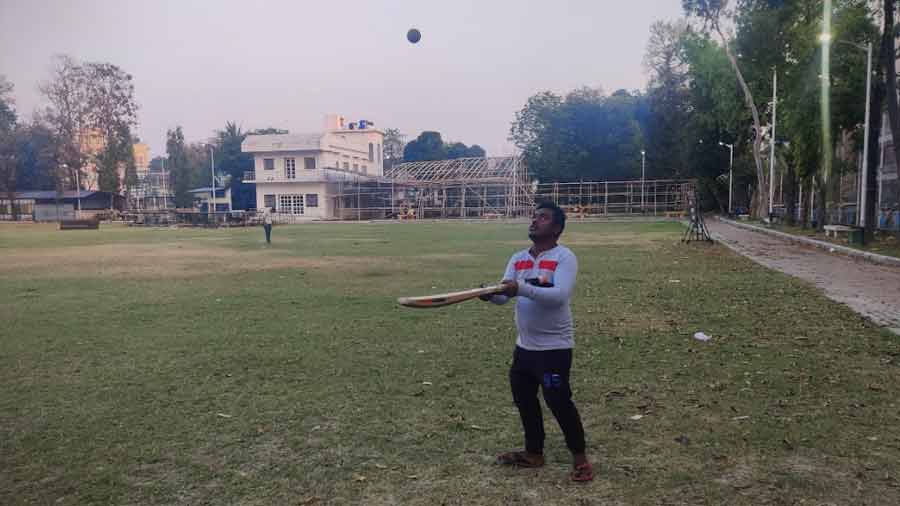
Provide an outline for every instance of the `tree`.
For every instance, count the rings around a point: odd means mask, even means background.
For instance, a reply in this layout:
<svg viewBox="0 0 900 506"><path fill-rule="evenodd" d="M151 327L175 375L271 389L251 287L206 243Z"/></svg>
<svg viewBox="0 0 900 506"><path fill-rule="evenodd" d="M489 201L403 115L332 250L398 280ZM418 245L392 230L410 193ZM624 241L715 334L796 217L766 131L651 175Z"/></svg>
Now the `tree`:
<svg viewBox="0 0 900 506"><path fill-rule="evenodd" d="M127 125L120 125L119 127L107 133L104 143L104 147L98 155L96 162L98 166L98 183L100 191L115 193L119 191L122 182L119 175L119 168L130 160L133 169L134 162L130 131Z"/></svg>
<svg viewBox="0 0 900 506"><path fill-rule="evenodd" d="M227 122L224 130L218 131L216 135L216 169L230 176L230 184L233 204L236 209L245 209L256 208L256 185L243 183L244 172L253 170L253 158L248 154L242 152L241 145L247 134L243 133L240 127L235 122Z"/></svg>
<svg viewBox="0 0 900 506"><path fill-rule="evenodd" d="M12 84L6 80L4 76L0 75L0 192L5 190L8 201L12 204L17 187L17 178L18 172L16 128L17 119L11 94L14 88ZM16 209L10 209L10 214L17 220L18 214Z"/></svg>
<svg viewBox="0 0 900 506"><path fill-rule="evenodd" d="M467 153L467 157L477 157L481 158L486 157L486 152L480 145L474 144L469 147Z"/></svg>
<svg viewBox="0 0 900 506"><path fill-rule="evenodd" d="M470 147L460 142L455 142L446 144L446 155L447 159L451 159L475 157L485 157L486 154L483 148L477 145L474 145Z"/></svg>
<svg viewBox="0 0 900 506"><path fill-rule="evenodd" d="M566 181L630 178L639 177L641 168L641 151L643 140L640 124L643 115L644 99L640 94L620 90L608 96L598 89L582 88L571 92L563 98L550 92L543 92L529 98L524 108L516 113L516 120L511 124L510 138L523 152L531 171L541 180Z"/></svg>
<svg viewBox="0 0 900 506"><path fill-rule="evenodd" d="M688 83L686 92L688 104L685 108L689 113L687 120L678 127L682 149L675 153L684 156L685 174L698 179L704 206L709 206L714 200L720 210L727 210L729 151L718 142L734 145L733 189L746 188L749 183L746 170L752 163L746 163L745 156L750 155L746 136L742 135L749 117L729 61L722 47L706 36L689 31L683 34L682 42L683 56L689 67ZM661 118L655 117L652 123L662 122ZM656 150L656 144L648 144ZM655 132L651 125L650 132Z"/></svg>
<svg viewBox="0 0 900 506"><path fill-rule="evenodd" d="M881 38L879 53L879 62L883 74L884 90L883 100L887 103L888 119L888 125L893 139L892 144L895 159L900 163L900 106L897 88L896 49L896 42L897 31L895 19L895 0L883 0L883 24L884 28Z"/></svg>
<svg viewBox="0 0 900 506"><path fill-rule="evenodd" d="M442 160L447 158L447 149L443 141L439 132L429 131L424 131L414 140L408 143L404 149L404 161L409 162L415 161Z"/></svg>
<svg viewBox="0 0 900 506"><path fill-rule="evenodd" d="M0 75L0 134L11 131L17 123L17 115L15 109L15 103L11 96L15 86L2 75Z"/></svg>
<svg viewBox="0 0 900 506"><path fill-rule="evenodd" d="M648 104L653 120L646 125L647 146L652 146L652 156L660 161L664 161L671 169L672 175L682 177L688 174L689 159L687 155L690 144L687 138L687 126L691 116L689 80L689 66L686 60L684 42L688 32L688 25L683 21L672 22L658 21L651 26L651 32L644 58L644 66L649 72L649 81L647 95Z"/></svg>
<svg viewBox="0 0 900 506"><path fill-rule="evenodd" d="M40 85L40 90L50 103L46 118L54 129L59 141L58 146L59 150L58 157L60 163L68 167L68 174L58 176L57 188L60 192L65 183L60 179L67 176L74 185L76 173L81 173L87 161L86 144L85 139L90 133L91 122L90 109L91 105L89 77L83 66L70 57L64 55L56 57L50 80Z"/></svg>
<svg viewBox="0 0 900 506"><path fill-rule="evenodd" d="M168 130L166 147L169 173L174 195L175 204L177 208L189 208L192 204L192 197L189 191L192 185L192 171L190 167L184 142L184 137L181 126L177 126L175 130Z"/></svg>
<svg viewBox="0 0 900 506"><path fill-rule="evenodd" d="M67 185L74 183L76 173L80 174L90 160L87 139L93 135L99 135L103 140L102 147L95 160L99 169L102 190L115 192L119 190L118 172L120 167L129 163L130 133L127 139L122 138L136 123L137 106L135 101L132 77L113 64L105 63L80 63L68 56L58 56L50 80L41 85L40 89L51 104L47 116L60 139L60 161L69 168Z"/></svg>
<svg viewBox="0 0 900 506"><path fill-rule="evenodd" d="M16 143L17 177L17 184L19 189L52 191L56 187L57 169L58 139L51 127L42 122L41 118L36 117L29 123L22 123L17 126L19 135Z"/></svg>
<svg viewBox="0 0 900 506"><path fill-rule="evenodd" d="M266 127L268 128L257 129L250 131L246 135L282 135L290 133L285 129L281 129L273 127Z"/></svg>
<svg viewBox="0 0 900 506"><path fill-rule="evenodd" d="M131 76L113 64L105 63L86 63L83 68L88 77L88 117L91 128L101 133L105 140L103 148L96 158L99 171L99 186L101 191L117 193L124 182L127 189L129 180L133 186L136 182L136 174L133 155L131 129L136 123L137 105L134 98L134 88ZM124 169L126 181L121 181L119 176L120 168Z"/></svg>
<svg viewBox="0 0 900 506"><path fill-rule="evenodd" d="M763 133L760 121L758 109L752 93L731 50L728 39L721 28L721 18L724 14L729 0L682 0L683 8L688 15L696 16L702 20L705 29L711 29L717 33L743 92L746 103L752 115L754 132L753 157L755 165L757 178L757 195L767 195L767 185L763 170L760 154ZM762 217L768 217L768 207L764 199L760 198L757 201L757 216Z"/></svg>
<svg viewBox="0 0 900 506"><path fill-rule="evenodd" d="M406 136L400 133L399 129L393 128L387 128L385 132L383 143L384 165L384 169L389 169L395 164L403 160L405 142L404 140Z"/></svg>

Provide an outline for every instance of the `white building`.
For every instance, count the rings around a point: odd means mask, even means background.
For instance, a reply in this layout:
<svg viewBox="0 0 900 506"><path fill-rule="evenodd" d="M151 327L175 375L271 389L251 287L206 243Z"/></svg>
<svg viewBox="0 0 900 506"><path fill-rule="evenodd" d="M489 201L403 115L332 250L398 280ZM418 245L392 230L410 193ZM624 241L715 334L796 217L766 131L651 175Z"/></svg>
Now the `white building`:
<svg viewBox="0 0 900 506"><path fill-rule="evenodd" d="M242 151L254 155L254 172L245 174L244 183L256 183L256 209L275 207L277 214L306 219L331 219L335 217L333 197L338 193L338 182L356 179L371 179L383 176L383 157L382 149L384 133L372 127L372 123L362 119L356 123L346 123L343 117L336 115L328 115L325 121L325 131L312 134L250 135L242 142Z"/></svg>

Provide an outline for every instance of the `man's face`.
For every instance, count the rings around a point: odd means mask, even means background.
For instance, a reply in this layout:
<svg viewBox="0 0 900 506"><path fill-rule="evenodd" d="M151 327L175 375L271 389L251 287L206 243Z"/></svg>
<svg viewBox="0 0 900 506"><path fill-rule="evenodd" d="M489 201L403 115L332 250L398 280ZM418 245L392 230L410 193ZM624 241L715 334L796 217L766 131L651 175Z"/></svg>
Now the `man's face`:
<svg viewBox="0 0 900 506"><path fill-rule="evenodd" d="M549 209L539 209L534 212L531 224L529 228L529 238L533 241L543 240L556 237L559 231L559 226L553 222L553 212Z"/></svg>

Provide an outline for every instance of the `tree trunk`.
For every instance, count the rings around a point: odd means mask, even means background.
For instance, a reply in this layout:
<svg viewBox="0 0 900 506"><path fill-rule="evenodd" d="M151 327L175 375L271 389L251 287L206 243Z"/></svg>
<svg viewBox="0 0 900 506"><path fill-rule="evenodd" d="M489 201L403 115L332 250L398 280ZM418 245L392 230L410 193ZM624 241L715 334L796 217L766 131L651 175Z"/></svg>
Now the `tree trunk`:
<svg viewBox="0 0 900 506"><path fill-rule="evenodd" d="M805 197L805 201L801 202L802 212L801 220L802 228L806 229L810 227L810 206L812 191L812 181L811 178L806 181L801 181L801 187L804 189L803 194Z"/></svg>
<svg viewBox="0 0 900 506"><path fill-rule="evenodd" d="M876 65L873 69L874 75L872 79L871 101L869 105L869 131L866 187L862 189L866 194L866 202L865 209L858 209L857 212L865 212L864 243L872 240L876 229L877 189L878 166L881 158L879 140L881 135L882 121L882 110L885 93L885 84L883 80L884 72L881 65ZM882 61L880 52L877 60ZM879 51L883 50L882 46Z"/></svg>
<svg viewBox="0 0 900 506"><path fill-rule="evenodd" d="M882 37L879 58L884 74L885 94L884 99L887 103L888 116L891 134L893 139L892 144L896 160L900 161L900 107L898 107L897 79L894 29L894 14L895 0L884 0L884 24L885 28Z"/></svg>
<svg viewBox="0 0 900 506"><path fill-rule="evenodd" d="M815 206L815 219L816 229L823 232L826 219L826 213L827 183L819 176L814 188L816 201Z"/></svg>
<svg viewBox="0 0 900 506"><path fill-rule="evenodd" d="M762 133L758 110L749 88L737 64L736 59L732 53L727 40L717 23L713 26L721 39L728 58L736 74L737 79L742 88L747 105L750 109L753 117L755 137L753 144L753 154L756 170L758 182L757 187L757 193L759 197L756 203L757 217L762 218L768 218L768 207L767 202L764 196L768 195L768 189L760 155L760 151L762 140Z"/></svg>
<svg viewBox="0 0 900 506"><path fill-rule="evenodd" d="M796 221L794 216L796 211L796 190L797 186L795 176L794 165L791 161L787 161L786 167L784 195L785 203L785 220L788 225L791 226L795 225Z"/></svg>

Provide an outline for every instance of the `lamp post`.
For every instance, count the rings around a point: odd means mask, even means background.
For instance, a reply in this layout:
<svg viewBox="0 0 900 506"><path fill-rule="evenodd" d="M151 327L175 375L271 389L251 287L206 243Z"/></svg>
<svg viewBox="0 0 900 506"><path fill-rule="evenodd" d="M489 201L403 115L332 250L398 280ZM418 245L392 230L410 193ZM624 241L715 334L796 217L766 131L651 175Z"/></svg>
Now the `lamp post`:
<svg viewBox="0 0 900 506"><path fill-rule="evenodd" d="M82 211L80 197L80 193L81 189L80 184L80 170L75 170L76 186L76 197L77 207L76 218L80 219L81 211ZM62 167L64 171L68 170L68 165L64 163Z"/></svg>
<svg viewBox="0 0 900 506"><path fill-rule="evenodd" d="M733 199L733 152L734 144L727 144L720 141L718 145L729 148L729 181L728 204L728 214L731 215L733 211L732 205Z"/></svg>
<svg viewBox="0 0 900 506"><path fill-rule="evenodd" d="M210 155L210 159L211 179L210 200L208 204L208 215L210 219L209 222L211 223L214 215L212 214L214 209L215 203L215 191L214 160L214 152L213 145L209 144Z"/></svg>
<svg viewBox="0 0 900 506"><path fill-rule="evenodd" d="M772 109L772 125L770 153L770 166L769 189L769 219L771 223L774 208L774 181L775 159L776 124L777 98L777 72L773 70L773 86Z"/></svg>
<svg viewBox="0 0 900 506"><path fill-rule="evenodd" d="M839 40L833 42L845 44L867 53L867 68L864 131L863 156L860 187L860 194L858 199L857 222L859 227L866 227L866 219L865 212L867 200L868 158L870 127L871 78L872 74L872 43L869 42L865 45L847 41ZM819 39L823 45L829 45L832 41L832 34L828 32L820 34Z"/></svg>
<svg viewBox="0 0 900 506"><path fill-rule="evenodd" d="M641 150L642 162L642 175L641 179L642 187L642 215L645 211L645 154L645 150Z"/></svg>

